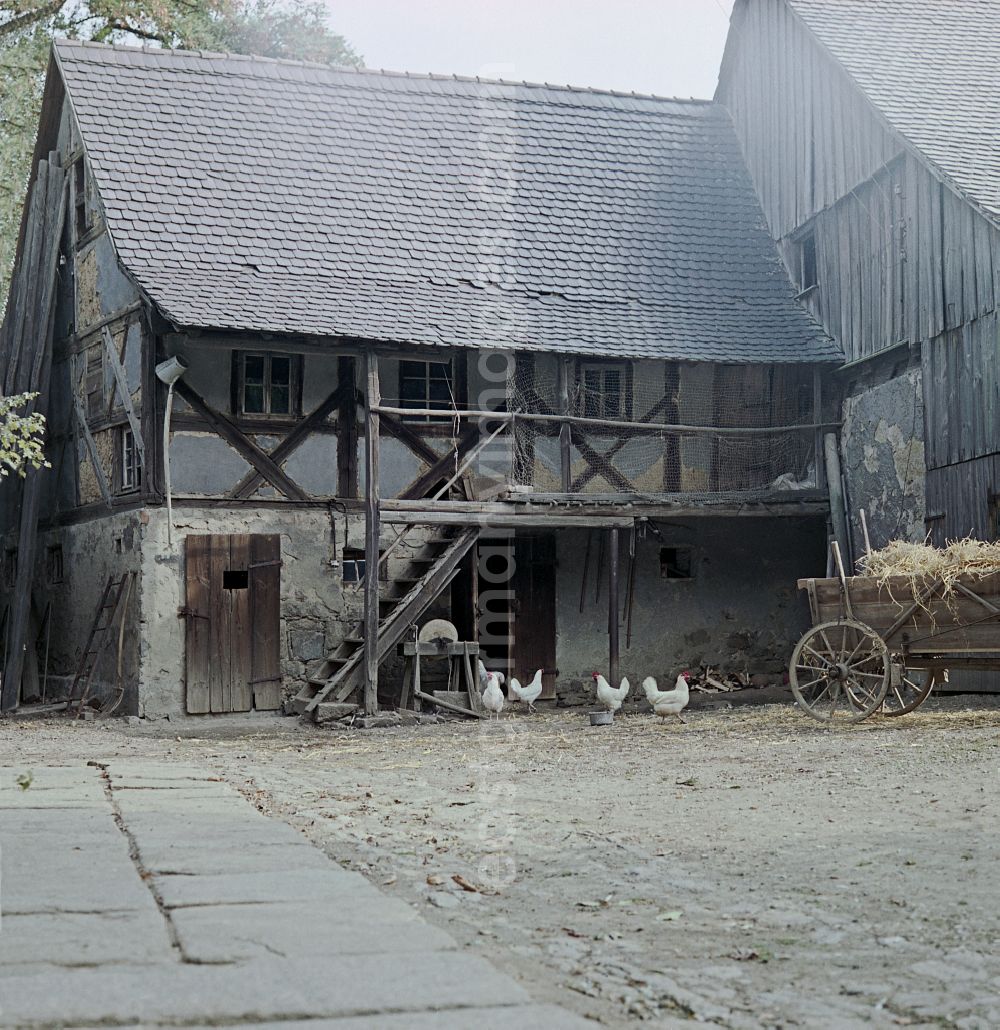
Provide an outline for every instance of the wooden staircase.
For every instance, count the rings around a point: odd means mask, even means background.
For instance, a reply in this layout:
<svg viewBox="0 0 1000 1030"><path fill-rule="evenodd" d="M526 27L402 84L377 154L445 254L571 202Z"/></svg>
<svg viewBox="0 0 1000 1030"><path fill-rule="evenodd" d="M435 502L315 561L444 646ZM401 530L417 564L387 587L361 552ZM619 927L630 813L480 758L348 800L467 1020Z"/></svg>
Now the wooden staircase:
<svg viewBox="0 0 1000 1030"><path fill-rule="evenodd" d="M420 553L408 559L403 573L380 586L377 658L380 664L404 637L407 631L437 598L458 572L459 564L479 538L478 527L463 527L456 531L441 527L426 541ZM358 622L289 705L294 713L309 717L322 701L343 702L362 685L364 644L363 623Z"/></svg>

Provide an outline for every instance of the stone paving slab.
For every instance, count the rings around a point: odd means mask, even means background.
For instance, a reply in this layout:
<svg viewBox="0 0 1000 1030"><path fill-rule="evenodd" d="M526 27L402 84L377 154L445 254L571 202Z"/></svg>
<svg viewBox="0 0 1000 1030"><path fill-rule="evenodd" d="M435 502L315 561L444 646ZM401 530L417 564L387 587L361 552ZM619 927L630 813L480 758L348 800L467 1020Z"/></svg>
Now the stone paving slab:
<svg viewBox="0 0 1000 1030"><path fill-rule="evenodd" d="M290 869L278 878L271 873L257 873L163 876L157 878L156 885L165 906L170 909L191 906L269 902L298 902L321 903L329 899L351 895L359 901L386 896L365 879L329 861L326 868Z"/></svg>
<svg viewBox="0 0 1000 1030"><path fill-rule="evenodd" d="M99 963L151 963L176 961L169 940L159 923L161 918L153 904L150 912L122 912L108 911L97 913L62 912L38 915L20 915L4 913L0 927L0 979L14 975L32 963L72 966ZM6 991L0 985L0 997Z"/></svg>
<svg viewBox="0 0 1000 1030"><path fill-rule="evenodd" d="M301 957L375 954L389 951L401 954L455 948L454 940L445 932L426 923L405 903L383 897L352 900L345 897L334 903L282 903L204 906L172 910L172 918L185 958L198 962L232 962L271 954L289 958Z"/></svg>
<svg viewBox="0 0 1000 1030"><path fill-rule="evenodd" d="M244 1024L255 1030L468 1030L473 1026L478 1030L588 1030L593 1030L598 1025L552 1005L512 1006L453 1010L428 1013L380 1014L376 1016L349 1017L326 1020ZM657 1028L676 1025L657 1022ZM683 1021L684 1027L690 1027L690 1021ZM676 1026L682 1025L682 1021L678 1020Z"/></svg>
<svg viewBox="0 0 1000 1030"><path fill-rule="evenodd" d="M481 958L457 950L452 937L425 922L413 908L378 891L360 875L337 866L293 828L259 814L237 791L194 766L112 761L107 768L40 769L25 792L11 787L18 770L0 768L0 836L4 919L0 927L0 1027L32 1028L230 1025L337 1027L341 1030L431 1028L573 1028L586 1024L555 1008L532 1005L524 990Z"/></svg>
<svg viewBox="0 0 1000 1030"><path fill-rule="evenodd" d="M56 979L45 976L10 976L0 986L0 1026L26 1028L112 1023L235 1023L449 1009L519 1005L529 1000L523 989L480 958L462 953L428 953L397 960L393 955L340 957L334 964L321 958L309 962L268 959L223 966L179 965L128 970L109 968L66 971ZM467 1026L478 1023L470 1011Z"/></svg>

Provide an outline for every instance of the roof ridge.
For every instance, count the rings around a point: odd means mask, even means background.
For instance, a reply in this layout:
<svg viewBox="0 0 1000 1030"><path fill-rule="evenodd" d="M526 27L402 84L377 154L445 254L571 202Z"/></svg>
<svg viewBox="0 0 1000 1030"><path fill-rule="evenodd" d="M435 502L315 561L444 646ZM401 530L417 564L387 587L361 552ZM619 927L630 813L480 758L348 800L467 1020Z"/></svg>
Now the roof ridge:
<svg viewBox="0 0 1000 1030"><path fill-rule="evenodd" d="M534 89L542 89L575 94L609 96L626 99L710 106L718 106L713 98L680 97L568 84L559 84L443 73L402 71L390 69L361 67L223 51L198 50L126 44L114 44L68 38L56 38L53 44L58 47L82 47L99 50L224 60L303 68L365 76L443 82L472 83Z"/></svg>

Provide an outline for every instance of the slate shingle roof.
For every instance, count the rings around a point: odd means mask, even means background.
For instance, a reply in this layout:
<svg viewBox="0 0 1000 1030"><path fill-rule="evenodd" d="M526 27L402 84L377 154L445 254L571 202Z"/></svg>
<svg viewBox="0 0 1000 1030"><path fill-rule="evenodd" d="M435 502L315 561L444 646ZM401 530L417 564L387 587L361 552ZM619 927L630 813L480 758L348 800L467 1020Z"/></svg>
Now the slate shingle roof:
<svg viewBox="0 0 1000 1030"><path fill-rule="evenodd" d="M1000 224L1000 0L787 0L812 31L836 57L886 119L954 185L989 216Z"/></svg>
<svg viewBox="0 0 1000 1030"><path fill-rule="evenodd" d="M839 351L802 309L767 232L727 114L712 103L670 101L590 91L349 70L259 59L58 42L56 52L121 260L163 312L178 325L342 336L437 345L515 347L583 353L740 362L839 359Z"/></svg>

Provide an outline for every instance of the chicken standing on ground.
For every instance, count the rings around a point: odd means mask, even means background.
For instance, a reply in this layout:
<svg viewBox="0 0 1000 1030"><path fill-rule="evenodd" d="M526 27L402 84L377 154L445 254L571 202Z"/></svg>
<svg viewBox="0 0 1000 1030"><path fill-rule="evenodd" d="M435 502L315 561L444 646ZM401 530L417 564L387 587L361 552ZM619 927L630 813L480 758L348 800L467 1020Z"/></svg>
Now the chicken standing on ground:
<svg viewBox="0 0 1000 1030"><path fill-rule="evenodd" d="M538 668L533 678L526 686L522 687L516 677L511 678L509 686L510 692L513 698L527 704L528 709L532 714L536 711L534 704L542 692L543 686L542 682L543 670Z"/></svg>
<svg viewBox="0 0 1000 1030"><path fill-rule="evenodd" d="M628 694L631 685L626 677L622 679L619 688L612 688L607 680L597 671L592 674L596 684L598 701L612 714L619 710Z"/></svg>
<svg viewBox="0 0 1000 1030"><path fill-rule="evenodd" d="M675 715L682 723L686 722L680 713L689 703L689 691L687 679L688 672L684 672L678 676L673 690L667 691L659 691L656 680L652 677L647 677L642 683L647 699L653 708L654 713L663 720L669 715Z"/></svg>
<svg viewBox="0 0 1000 1030"><path fill-rule="evenodd" d="M488 672L486 689L483 691L482 698L484 706L490 713L495 713L498 719L504 706L504 695L500 688L500 674L493 672Z"/></svg>

